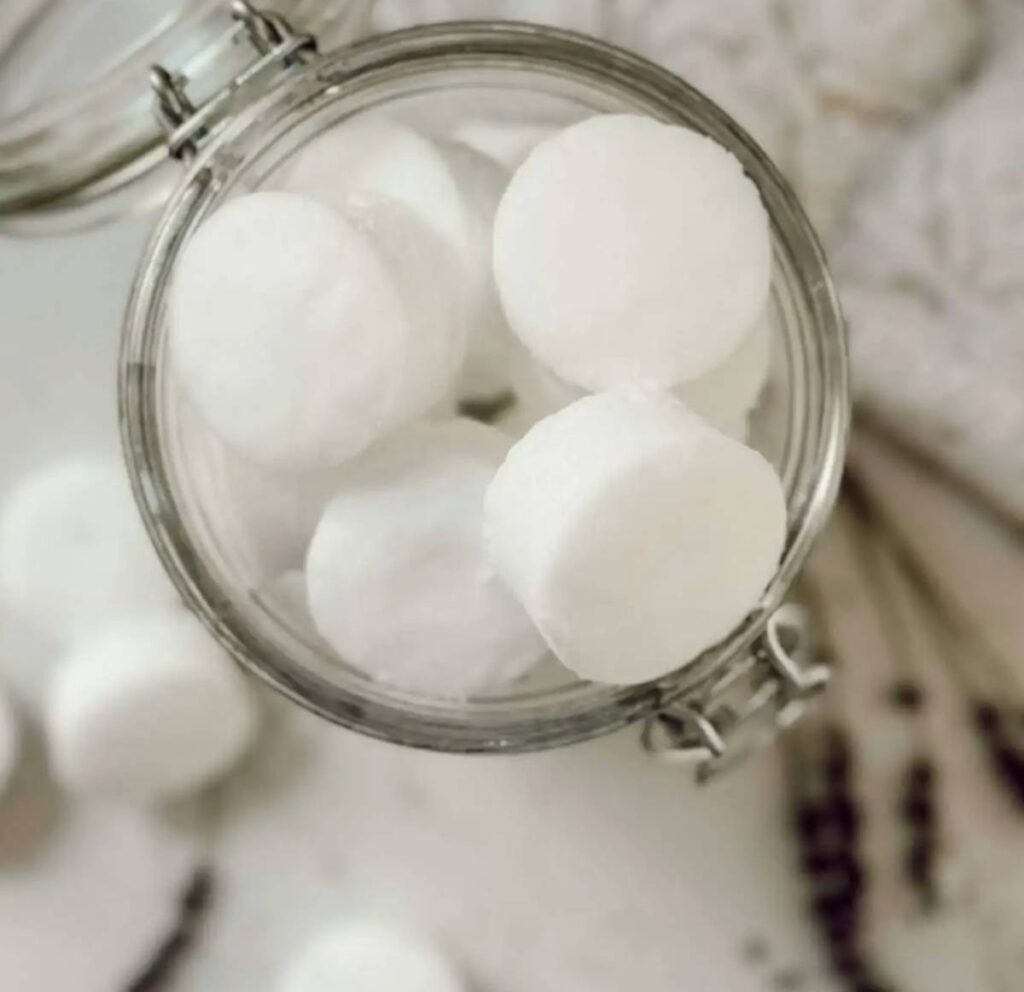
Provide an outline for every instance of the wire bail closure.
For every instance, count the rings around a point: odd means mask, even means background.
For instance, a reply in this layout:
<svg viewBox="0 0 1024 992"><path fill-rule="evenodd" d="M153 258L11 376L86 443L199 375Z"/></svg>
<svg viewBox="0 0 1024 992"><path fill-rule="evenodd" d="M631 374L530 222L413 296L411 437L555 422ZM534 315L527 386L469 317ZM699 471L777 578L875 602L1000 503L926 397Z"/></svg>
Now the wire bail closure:
<svg viewBox="0 0 1024 992"><path fill-rule="evenodd" d="M240 91L251 86L255 80L268 74L307 64L316 56L318 49L316 38L312 34L297 32L282 15L261 11L246 0L231 0L231 16L240 26L242 35L260 56L202 105L196 107L187 94L188 80L182 73L173 73L161 65L153 66L150 73L151 85L156 97L155 115L167 138L169 153L175 159L187 160L195 155L202 140L210 134L214 124L224 119Z"/></svg>
<svg viewBox="0 0 1024 992"><path fill-rule="evenodd" d="M828 667L810 660L809 625L803 608L789 603L776 610L769 619L764 634L749 653L722 672L706 680L677 701L647 719L642 732L642 745L648 753L666 762L693 764L697 781L704 783L736 765L748 753L767 744L802 715L810 700L826 687L830 674Z"/></svg>

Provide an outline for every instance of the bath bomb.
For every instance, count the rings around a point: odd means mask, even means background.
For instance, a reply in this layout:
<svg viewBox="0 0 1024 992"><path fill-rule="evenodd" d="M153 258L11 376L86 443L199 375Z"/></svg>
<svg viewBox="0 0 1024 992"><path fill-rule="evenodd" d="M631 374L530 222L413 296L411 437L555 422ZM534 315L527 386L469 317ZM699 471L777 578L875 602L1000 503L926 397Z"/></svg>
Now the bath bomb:
<svg viewBox="0 0 1024 992"><path fill-rule="evenodd" d="M0 798L5 790L12 776L18 761L20 738L20 727L17 715L5 689L0 685Z"/></svg>
<svg viewBox="0 0 1024 992"><path fill-rule="evenodd" d="M712 140L688 129L633 115L603 115L575 124L539 144L515 173L499 205L494 230L494 269L500 296L513 331L539 360L565 380L591 391L631 384L672 387L708 372L734 351L764 311L771 279L771 239L768 218L757 190L733 155Z"/></svg>
<svg viewBox="0 0 1024 992"><path fill-rule="evenodd" d="M55 673L45 724L55 775L72 790L140 801L177 796L202 787L230 769L246 751L255 736L258 719L254 695L232 660L192 615L183 612L166 612L113 620L77 644Z"/></svg>
<svg viewBox="0 0 1024 992"><path fill-rule="evenodd" d="M467 373L469 397L492 395L503 387L501 346L509 334L494 284L491 262L491 236L494 214L509 176L496 162L466 146L453 141L432 142L407 126L381 117L345 122L311 141L286 162L273 182L279 187L312 196L350 215L354 202L390 201L405 207L434 239L429 249L429 288L462 308L460 318L471 333ZM368 221L373 212L360 211ZM400 246L411 243L409 238L397 242Z"/></svg>
<svg viewBox="0 0 1024 992"><path fill-rule="evenodd" d="M780 482L771 465L759 454L710 427L669 393L629 388L584 397L538 423L511 450L489 488L485 503L485 544L496 569L528 611L561 662L583 678L615 684L633 684L660 677L680 667L727 635L754 607L779 563L785 540L786 506Z"/></svg>
<svg viewBox="0 0 1024 992"><path fill-rule="evenodd" d="M682 383L673 391L688 407L713 425L730 434L755 406L768 378L771 360L772 333L769 321L763 316L724 360L697 378Z"/></svg>
<svg viewBox="0 0 1024 992"><path fill-rule="evenodd" d="M179 379L196 409L224 439L255 461L301 469L326 468L356 454L404 418L427 409L451 388L430 360L414 376L416 358L433 349L446 352L431 335L444 323L434 311L415 312L410 307L423 301L418 293L406 286L394 260L351 221L332 208L296 194L269 191L243 195L225 204L202 224L182 252L170 291L170 355Z"/></svg>
<svg viewBox="0 0 1024 992"><path fill-rule="evenodd" d="M718 429L734 437L743 438L746 433L746 416L755 405L768 377L771 347L771 328L767 319L762 318L726 359L701 376L677 386L673 391L688 407ZM509 362L511 384L525 422L531 424L585 395L585 391L565 381L535 360L523 346L510 349Z"/></svg>
<svg viewBox="0 0 1024 992"><path fill-rule="evenodd" d="M304 561L311 537L326 505L344 477L345 466L306 471L292 471L256 463L221 440L184 398L174 405L174 442L181 459L180 475L187 481L194 524L207 542L216 547L240 577L250 588L261 588L283 572L298 568ZM432 419L450 419L456 415L454 400L450 397L425 414Z"/></svg>
<svg viewBox="0 0 1024 992"><path fill-rule="evenodd" d="M466 357L458 389L459 399L486 400L510 390L509 354L513 341L494 283L492 259L493 223L495 214L509 177L507 172L491 159L472 148L458 142L441 140L436 143L472 210L474 249L473 253L474 269L470 274L470 283L477 287L469 316L469 336Z"/></svg>
<svg viewBox="0 0 1024 992"><path fill-rule="evenodd" d="M394 200L371 193L354 192L349 198L346 216L368 239L391 270L406 311L410 316L411 332L406 341L402 364L402 388L395 396L392 423L397 425L422 417L430 417L452 399L466 356L469 324L466 318L465 299L460 291L465 285L451 252L411 210Z"/></svg>
<svg viewBox="0 0 1024 992"><path fill-rule="evenodd" d="M311 140L286 161L271 181L277 188L313 197L346 213L352 193L368 194L392 200L405 206L429 228L468 265L476 265L473 211L443 155L431 141L406 125L380 117L365 117L345 121Z"/></svg>
<svg viewBox="0 0 1024 992"><path fill-rule="evenodd" d="M408 926L371 920L339 923L316 936L287 967L280 986L281 992L336 992L343 989L352 992L465 992L467 986L445 954L431 939Z"/></svg>
<svg viewBox="0 0 1024 992"><path fill-rule="evenodd" d="M343 469L336 467L314 471L289 471L253 462L222 441L200 417L183 403L177 410L177 450L181 452L181 478L186 479L196 528L210 545L215 546L251 586L257 586L285 570L298 566L304 559L310 539L326 503L333 495Z"/></svg>
<svg viewBox="0 0 1024 992"><path fill-rule="evenodd" d="M473 118L461 122L451 130L451 139L475 149L511 171L517 168L535 146L555 132L556 126L550 123L521 120L498 120L491 118Z"/></svg>
<svg viewBox="0 0 1024 992"><path fill-rule="evenodd" d="M382 198L404 206L438 240L437 252L455 265L450 273L446 264L434 274L451 297L462 302L465 319L470 322L487 288L482 276L492 277L483 267L480 250L480 225L475 206L461 187L462 177L457 176L437 145L404 124L377 116L348 120L313 139L286 161L271 182L278 188L308 195L347 214L354 195Z"/></svg>
<svg viewBox="0 0 1024 992"><path fill-rule="evenodd" d="M71 636L115 613L175 604L178 597L163 570L140 521L123 466L117 458L88 454L67 457L25 476L11 491L0 510L0 597L12 611L41 630L59 638Z"/></svg>
<svg viewBox="0 0 1024 992"><path fill-rule="evenodd" d="M382 682L427 695L458 699L508 682L524 674L546 651L544 642L525 613L484 559L481 532L484 493L509 447L509 438L497 429L464 419L414 426L375 447L351 466L350 476L328 506L311 542L306 568L310 612L320 633L345 661Z"/></svg>
<svg viewBox="0 0 1024 992"><path fill-rule="evenodd" d="M586 391L565 381L535 359L524 346L517 344L511 349L509 357L510 380L516 403L516 411L522 424L527 427L586 395Z"/></svg>

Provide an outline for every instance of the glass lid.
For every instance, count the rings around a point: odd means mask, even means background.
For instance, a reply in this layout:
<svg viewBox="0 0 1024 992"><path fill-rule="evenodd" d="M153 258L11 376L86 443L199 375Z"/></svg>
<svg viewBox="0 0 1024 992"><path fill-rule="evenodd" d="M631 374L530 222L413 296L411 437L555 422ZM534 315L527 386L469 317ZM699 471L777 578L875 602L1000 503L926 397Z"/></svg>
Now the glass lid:
<svg viewBox="0 0 1024 992"><path fill-rule="evenodd" d="M5 0L0 5L0 222L34 213L79 208L132 187L132 206L152 187L139 183L167 158L163 133L154 116L148 68L161 63L187 78L192 96L201 101L228 83L253 57L237 15L247 4L220 0ZM371 0L259 0L258 9L286 17L297 30L314 33L323 45L332 47L360 36L365 30Z"/></svg>

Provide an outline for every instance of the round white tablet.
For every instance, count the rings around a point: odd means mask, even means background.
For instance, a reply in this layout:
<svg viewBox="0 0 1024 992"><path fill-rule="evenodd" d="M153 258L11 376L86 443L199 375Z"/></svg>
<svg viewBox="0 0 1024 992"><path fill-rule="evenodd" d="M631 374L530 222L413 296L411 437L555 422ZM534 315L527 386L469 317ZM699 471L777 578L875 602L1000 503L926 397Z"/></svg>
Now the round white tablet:
<svg viewBox="0 0 1024 992"><path fill-rule="evenodd" d="M118 459L99 455L70 456L24 477L9 494L0 513L0 596L12 611L46 632L59 637L67 637L118 612L172 605L178 601L172 584L164 572L141 524L124 468Z"/></svg>
<svg viewBox="0 0 1024 992"><path fill-rule="evenodd" d="M685 128L634 115L604 115L576 124L539 144L514 175L504 195L495 220L494 261L497 284L511 328L538 358L564 380L591 390L636 383L670 387L703 374L725 359L752 328L765 307L771 276L771 241L768 219L757 190L733 155L710 139Z"/></svg>
<svg viewBox="0 0 1024 992"><path fill-rule="evenodd" d="M366 235L334 209L301 196L280 192L256 192L229 201L203 223L182 252L170 291L170 353L177 375L196 408L221 436L256 461L300 468L328 467L362 450L393 425L405 401L411 346L423 316L412 312L391 268ZM419 397L425 410L450 387L447 381L430 381Z"/></svg>
<svg viewBox="0 0 1024 992"><path fill-rule="evenodd" d="M404 205L428 227L468 266L476 266L474 221L473 212L447 162L434 144L406 125L379 117L365 117L345 121L311 140L284 163L272 181L277 188L307 195L345 212L353 192L381 196Z"/></svg>
<svg viewBox="0 0 1024 992"><path fill-rule="evenodd" d="M463 397L486 398L505 388L503 350L509 332L494 286L491 258L493 218L508 179L506 171L490 158L456 141L431 141L405 125L376 116L344 122L312 140L283 165L273 181L278 187L312 196L346 214L352 211L353 198L379 198L403 205L434 237L428 269L432 291L445 295L452 305L460 308L470 334Z"/></svg>
<svg viewBox="0 0 1024 992"><path fill-rule="evenodd" d="M702 376L679 385L673 391L688 407L716 428L733 437L745 437L747 415L756 404L767 379L770 365L771 331L768 321L762 318L729 356ZM525 348L513 346L508 355L512 389L521 408L520 415L524 423L531 424L585 395L584 391L560 378L533 358Z"/></svg>
<svg viewBox="0 0 1024 992"><path fill-rule="evenodd" d="M509 352L509 363L511 386L515 398L517 419L523 426L528 427L586 395L586 391L565 381L541 363L521 344L515 343Z"/></svg>
<svg viewBox="0 0 1024 992"><path fill-rule="evenodd" d="M445 954L431 939L406 925L367 920L340 923L316 936L288 966L280 986L281 992L418 992L465 992L467 986Z"/></svg>
<svg viewBox="0 0 1024 992"><path fill-rule="evenodd" d="M233 767L252 742L258 722L255 698L237 666L194 617L181 611L133 617L110 623L79 642L55 673L45 723L55 775L71 789L133 800L153 800L182 794L201 787Z"/></svg>
<svg viewBox="0 0 1024 992"><path fill-rule="evenodd" d="M282 165L272 182L279 188L305 194L348 214L353 196L382 198L404 206L436 239L435 255L445 262L432 267L435 289L463 308L463 319L472 324L485 299L491 275L481 254L481 232L477 206L472 201L473 192L462 190L463 177L454 173L452 163L437 145L406 125L377 116L345 121L307 143Z"/></svg>
<svg viewBox="0 0 1024 992"><path fill-rule="evenodd" d="M777 566L785 539L786 507L779 479L764 457L712 428L668 393L629 389L587 396L538 423L513 447L489 489L485 505L485 541L496 568L526 608L560 660L581 677L616 684L632 684L660 677L680 667L728 634L756 604Z"/></svg>
<svg viewBox="0 0 1024 992"><path fill-rule="evenodd" d="M20 727L18 717L4 687L0 685L0 796L2 796L12 776L18 761L20 738Z"/></svg>
<svg viewBox="0 0 1024 992"><path fill-rule="evenodd" d="M673 391L688 407L713 425L733 436L737 424L744 420L757 403L768 378L771 356L771 326L763 317L724 360L697 378L681 384Z"/></svg>
<svg viewBox="0 0 1024 992"><path fill-rule="evenodd" d="M511 681L524 673L546 652L544 642L522 609L484 559L481 538L483 495L510 444L506 434L468 419L414 426L377 446L351 465L351 473L325 512L311 543L306 569L310 611L321 634L344 660L380 681L431 696L459 698Z"/></svg>
<svg viewBox="0 0 1024 992"><path fill-rule="evenodd" d="M509 175L496 162L472 148L454 141L437 141L437 146L459 184L460 189L472 210L474 241L472 283L478 287L469 314L469 339L465 362L458 388L460 399L486 400L509 390L509 353L513 341L494 283L492 258L493 220Z"/></svg>
<svg viewBox="0 0 1024 992"><path fill-rule="evenodd" d="M469 325L466 314L466 299L460 291L466 283L452 253L410 209L394 200L371 193L353 192L349 198L346 216L368 239L390 270L409 319L410 331L404 346L401 389L394 396L391 420L396 425L421 417L430 417L454 395L466 356Z"/></svg>
<svg viewBox="0 0 1024 992"><path fill-rule="evenodd" d="M208 542L217 548L249 585L259 585L283 571L298 566L304 560L309 542L326 502L333 496L342 469L336 467L313 472L289 472L252 462L214 436L207 425L183 409L179 432L182 469L199 518L197 527L206 532Z"/></svg>
<svg viewBox="0 0 1024 992"><path fill-rule="evenodd" d="M461 122L450 132L452 139L475 149L492 159L507 169L514 170L522 163L533 148L556 130L555 125L545 122L522 120L505 120L490 118L472 118Z"/></svg>

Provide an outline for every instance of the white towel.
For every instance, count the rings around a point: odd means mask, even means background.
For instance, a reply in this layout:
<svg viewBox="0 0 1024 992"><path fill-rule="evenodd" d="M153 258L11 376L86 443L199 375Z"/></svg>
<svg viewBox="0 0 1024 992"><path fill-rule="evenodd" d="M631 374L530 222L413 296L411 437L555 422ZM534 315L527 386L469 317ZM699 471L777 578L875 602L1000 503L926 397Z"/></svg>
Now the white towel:
<svg viewBox="0 0 1024 992"><path fill-rule="evenodd" d="M999 57L970 89L898 147L883 168L876 170L856 204L836 259L843 299L850 320L857 394L892 430L968 480L1001 507L1017 517L1024 517L1024 168L1024 117L1020 105L1024 87L1024 48L1024 43Z"/></svg>

